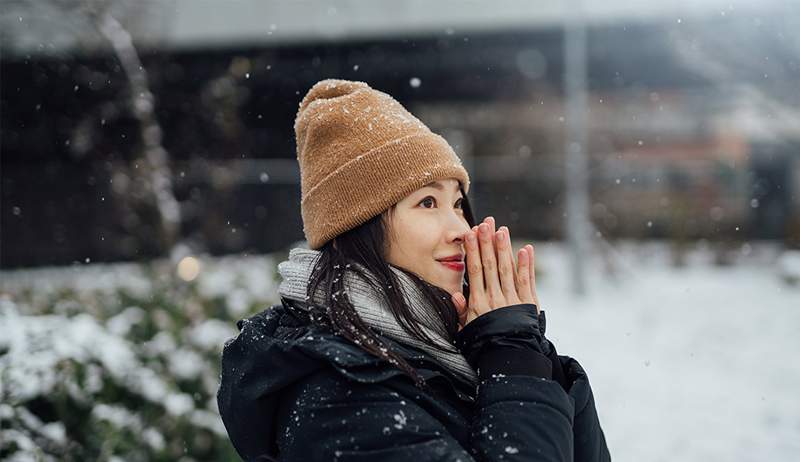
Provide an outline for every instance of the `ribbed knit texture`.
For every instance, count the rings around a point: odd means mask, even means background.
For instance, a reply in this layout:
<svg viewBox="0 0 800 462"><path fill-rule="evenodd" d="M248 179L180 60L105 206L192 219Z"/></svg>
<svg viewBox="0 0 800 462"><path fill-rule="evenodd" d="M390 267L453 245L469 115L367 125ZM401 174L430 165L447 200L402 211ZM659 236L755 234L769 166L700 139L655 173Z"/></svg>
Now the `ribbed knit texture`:
<svg viewBox="0 0 800 462"><path fill-rule="evenodd" d="M343 271L344 275L345 294L361 319L367 324L390 338L423 350L433 357L442 366L465 379L474 387L477 383L477 374L457 348L448 342L429 327L442 322L434 315L434 308L429 305L409 276L397 269L389 266L401 283L401 290L409 307L421 322L420 328L440 346L444 351L414 337L402 327L393 315L382 294L377 293L369 284L352 271ZM321 252L316 250L291 248L288 261L279 262L278 269L283 281L279 284L279 294L288 299L308 303L307 288L313 267ZM325 301L318 296L311 303L324 306ZM364 267L357 267L370 274Z"/></svg>
<svg viewBox="0 0 800 462"><path fill-rule="evenodd" d="M371 88L365 82L328 79L316 83L300 102L294 126L301 177L301 210L304 232L310 249L318 249L332 238L364 223L383 212L412 192L435 180L454 178L461 182L465 195L469 189L469 177L460 160L444 138L434 133L389 95Z"/></svg>

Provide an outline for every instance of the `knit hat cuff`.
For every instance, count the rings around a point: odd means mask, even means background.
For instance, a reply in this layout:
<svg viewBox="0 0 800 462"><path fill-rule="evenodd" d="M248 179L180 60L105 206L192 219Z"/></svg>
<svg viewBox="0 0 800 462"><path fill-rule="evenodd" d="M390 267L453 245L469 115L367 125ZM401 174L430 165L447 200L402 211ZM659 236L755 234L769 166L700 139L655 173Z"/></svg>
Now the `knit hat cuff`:
<svg viewBox="0 0 800 462"><path fill-rule="evenodd" d="M431 132L412 135L394 140L366 153L359 155L336 170L305 194L302 203L304 230L310 248L316 250L334 237L358 226L383 212L412 192L433 181L448 178L455 178L460 182L465 194L469 191L469 177L460 160L443 137ZM364 191L374 191L375 194L364 195Z"/></svg>

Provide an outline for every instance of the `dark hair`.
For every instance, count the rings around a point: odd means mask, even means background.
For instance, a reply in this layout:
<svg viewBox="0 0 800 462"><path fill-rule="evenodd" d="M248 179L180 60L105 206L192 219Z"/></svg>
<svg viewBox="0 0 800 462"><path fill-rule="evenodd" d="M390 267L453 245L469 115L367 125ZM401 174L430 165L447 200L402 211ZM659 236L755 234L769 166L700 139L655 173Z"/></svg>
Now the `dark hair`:
<svg viewBox="0 0 800 462"><path fill-rule="evenodd" d="M320 286L325 303L323 307L310 306L312 322L328 327L348 339L367 352L387 360L408 374L419 388L426 388L424 381L406 360L386 346L381 339L359 316L347 297L342 297L344 286L343 271L348 268L364 279L379 293L383 293L397 322L419 340L441 349L419 326L429 326L452 345L458 329L458 314L449 293L443 289L427 282L414 273L395 266L399 270L408 275L434 310L433 314L443 322L432 324L420 319L414 314L402 295L398 278L392 271L385 257L388 246L387 238L389 209L358 227L337 236L320 248L321 254L314 266L306 294L312 299ZM460 186L463 198L461 204L465 218L470 227L474 226L474 216L466 195ZM352 263L358 263L375 276L375 280L367 276ZM465 284L464 293L466 298L468 292Z"/></svg>

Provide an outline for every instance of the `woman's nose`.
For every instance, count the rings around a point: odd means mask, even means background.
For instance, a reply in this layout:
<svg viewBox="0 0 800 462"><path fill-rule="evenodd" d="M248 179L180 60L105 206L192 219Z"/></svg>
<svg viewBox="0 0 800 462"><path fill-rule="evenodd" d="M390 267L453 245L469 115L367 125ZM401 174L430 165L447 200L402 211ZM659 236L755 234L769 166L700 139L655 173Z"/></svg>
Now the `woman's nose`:
<svg viewBox="0 0 800 462"><path fill-rule="evenodd" d="M463 242L465 233L471 229L468 224L464 218L459 216L449 222L448 231L448 241Z"/></svg>

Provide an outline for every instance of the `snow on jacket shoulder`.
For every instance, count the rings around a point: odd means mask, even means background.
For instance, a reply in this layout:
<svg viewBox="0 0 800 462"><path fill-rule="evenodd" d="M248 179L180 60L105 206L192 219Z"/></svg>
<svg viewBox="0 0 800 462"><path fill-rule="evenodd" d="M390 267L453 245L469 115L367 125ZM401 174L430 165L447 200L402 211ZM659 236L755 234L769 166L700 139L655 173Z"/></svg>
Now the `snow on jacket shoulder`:
<svg viewBox="0 0 800 462"><path fill-rule="evenodd" d="M241 333L224 346L221 381L217 397L220 413L234 447L244 460L329 461L474 461L564 461L595 462L611 460L598 419L588 378L578 362L568 356L558 355L569 386L512 368L514 374L482 374L477 390L448 371L425 352L384 337L385 341L413 366L431 388L431 392L419 390L405 373L385 360L370 355L342 337L299 320L283 305L276 305L238 324ZM498 323L512 325L517 318L516 333L527 330L520 310L505 307L486 314L479 332L497 331ZM523 341L509 348L522 348ZM472 330L473 337L486 339Z"/></svg>

